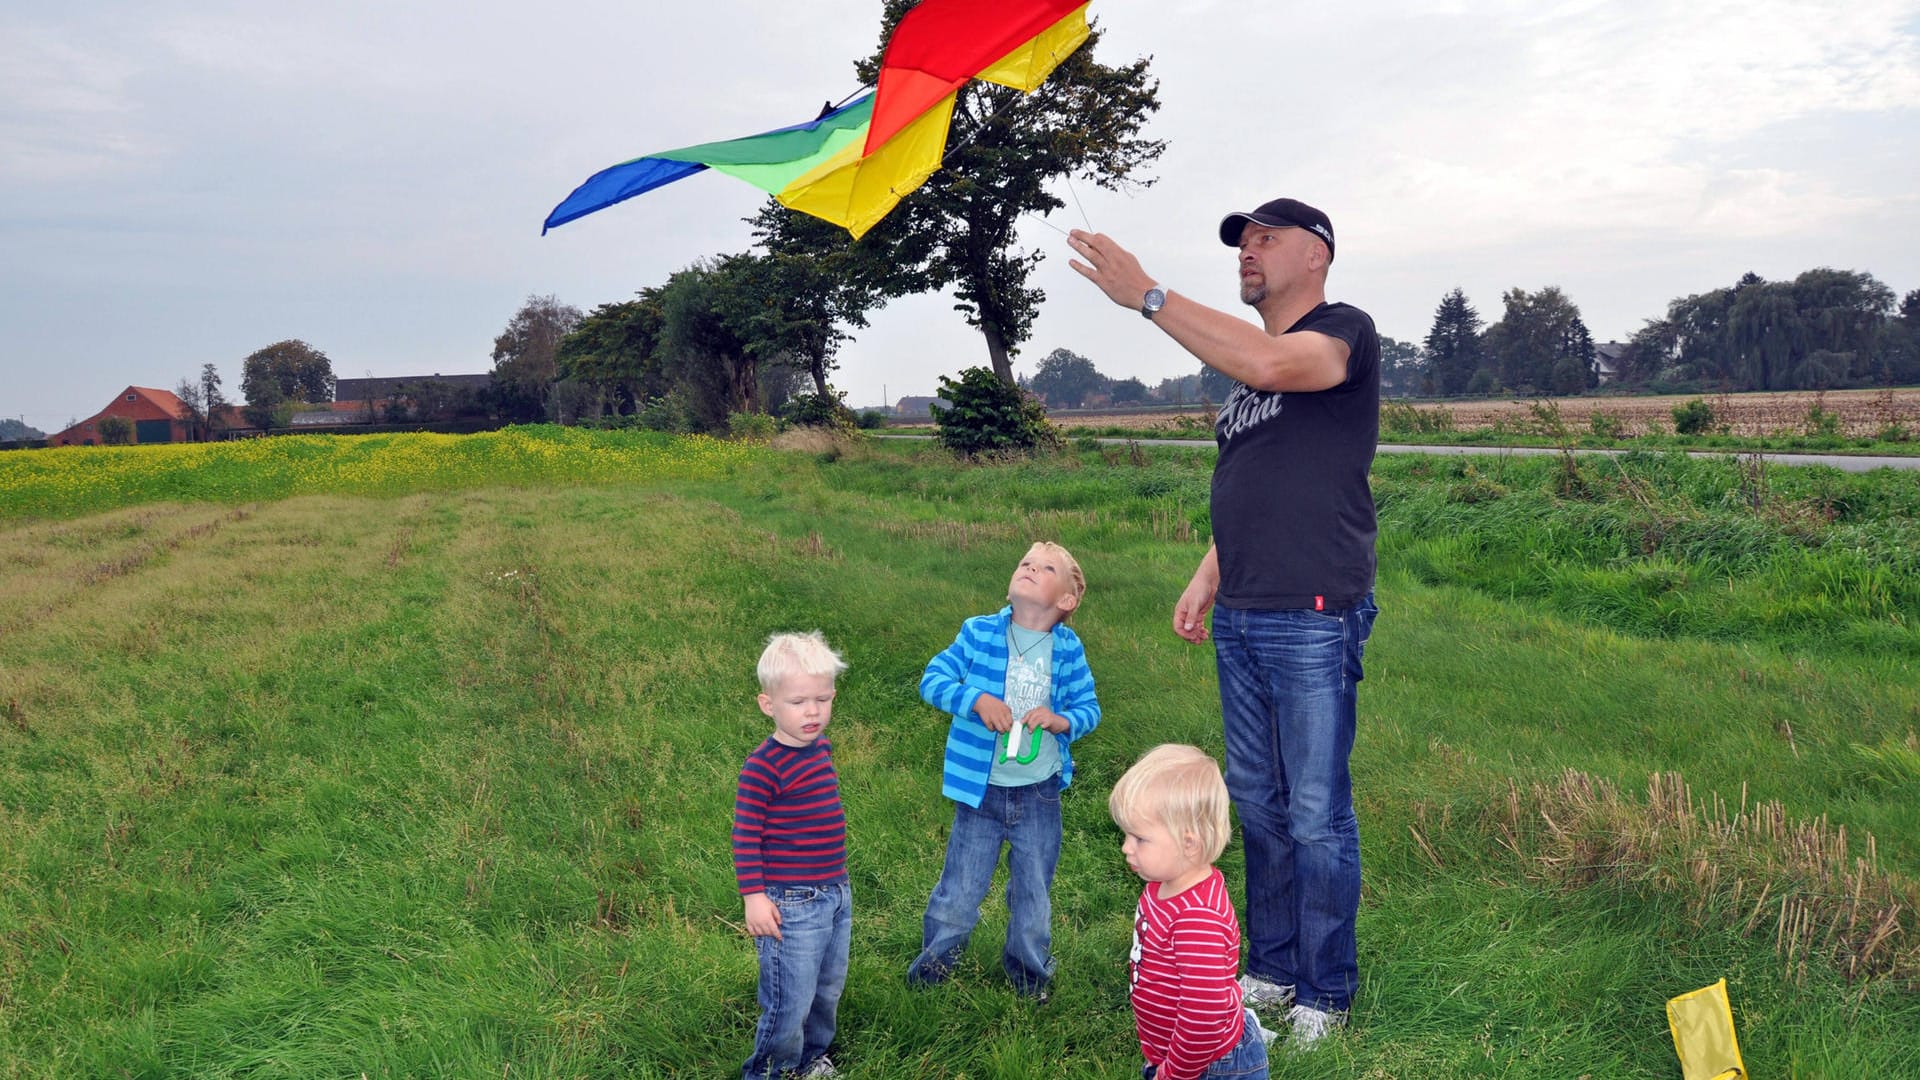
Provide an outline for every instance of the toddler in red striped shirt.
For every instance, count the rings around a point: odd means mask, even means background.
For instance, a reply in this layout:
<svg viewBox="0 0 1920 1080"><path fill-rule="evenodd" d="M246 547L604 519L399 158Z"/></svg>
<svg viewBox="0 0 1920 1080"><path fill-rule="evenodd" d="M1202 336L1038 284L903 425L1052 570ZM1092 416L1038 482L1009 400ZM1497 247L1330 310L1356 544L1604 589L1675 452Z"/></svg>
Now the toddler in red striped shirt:
<svg viewBox="0 0 1920 1080"><path fill-rule="evenodd" d="M1263 1079L1268 1076L1267 1035L1251 1010L1244 1007L1238 981L1240 935L1235 912L1222 875L1214 865L1230 838L1229 796L1217 762L1195 746L1164 744L1148 752L1118 780L1109 798L1109 812L1126 837L1121 848L1130 868L1146 882L1137 907L1129 959L1131 997L1147 1080L1188 1080L1231 1077Z"/></svg>

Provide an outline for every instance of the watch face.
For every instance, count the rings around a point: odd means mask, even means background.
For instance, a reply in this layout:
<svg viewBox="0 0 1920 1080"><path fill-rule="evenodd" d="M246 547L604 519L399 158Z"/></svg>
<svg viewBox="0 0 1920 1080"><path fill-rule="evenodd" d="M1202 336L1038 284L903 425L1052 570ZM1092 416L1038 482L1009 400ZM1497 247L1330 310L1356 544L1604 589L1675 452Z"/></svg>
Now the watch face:
<svg viewBox="0 0 1920 1080"><path fill-rule="evenodd" d="M1164 305L1166 297L1163 289L1156 287L1148 290L1145 294L1142 307L1144 312L1150 313L1160 310Z"/></svg>

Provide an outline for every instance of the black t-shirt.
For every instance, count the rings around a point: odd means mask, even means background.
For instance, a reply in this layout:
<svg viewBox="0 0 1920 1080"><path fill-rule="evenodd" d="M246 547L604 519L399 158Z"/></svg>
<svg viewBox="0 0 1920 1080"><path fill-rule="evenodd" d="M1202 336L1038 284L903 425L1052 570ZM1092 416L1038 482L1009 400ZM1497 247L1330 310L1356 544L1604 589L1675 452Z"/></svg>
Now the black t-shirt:
<svg viewBox="0 0 1920 1080"><path fill-rule="evenodd" d="M1340 610L1356 605L1374 586L1376 524L1368 476L1377 444L1379 397L1379 342L1371 317L1351 305L1321 303L1286 332L1315 331L1349 345L1346 381L1323 392L1259 392L1237 382L1215 420L1219 454L1212 480L1211 517L1221 576L1215 603L1231 608Z"/></svg>

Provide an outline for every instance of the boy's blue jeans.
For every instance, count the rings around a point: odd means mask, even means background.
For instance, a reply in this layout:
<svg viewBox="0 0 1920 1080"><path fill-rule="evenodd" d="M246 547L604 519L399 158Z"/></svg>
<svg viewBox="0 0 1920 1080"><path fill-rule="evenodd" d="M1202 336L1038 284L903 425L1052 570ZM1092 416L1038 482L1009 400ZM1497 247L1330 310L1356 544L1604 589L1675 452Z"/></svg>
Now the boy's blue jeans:
<svg viewBox="0 0 1920 1080"><path fill-rule="evenodd" d="M824 886L771 885L765 890L780 912L782 938L756 937L759 965L758 1000L761 1009L752 1055L742 1068L745 1080L766 1080L799 1070L826 1052L835 1034L837 1006L847 978L850 945L851 915L850 886L845 882Z"/></svg>
<svg viewBox="0 0 1920 1080"><path fill-rule="evenodd" d="M1269 1076L1269 1059L1267 1047L1260 1033L1263 1028L1251 1008L1245 1010L1243 1033L1240 1040L1228 1054L1216 1061L1202 1074L1203 1080L1266 1080ZM1157 1074L1157 1066L1147 1063L1142 1070L1143 1080L1154 1080Z"/></svg>
<svg viewBox="0 0 1920 1080"><path fill-rule="evenodd" d="M961 955L977 921L1004 844L1008 849L1007 902L1010 916L1002 964L1009 979L1021 993L1038 994L1046 988L1055 967L1050 948L1050 891L1059 855L1062 833L1060 780L1058 776L1020 787L988 786L979 809L957 802L942 873L930 898L923 925L923 949L908 968L909 984L928 985L944 981Z"/></svg>
<svg viewBox="0 0 1920 1080"><path fill-rule="evenodd" d="M1346 1010L1358 983L1355 927L1361 882L1359 839L1348 764L1356 729L1357 683L1363 678L1362 657L1377 611L1371 595L1345 611L1215 609L1213 620L1227 759L1225 779L1242 825L1246 863L1247 974L1297 987L1298 1002L1324 1010Z"/></svg>

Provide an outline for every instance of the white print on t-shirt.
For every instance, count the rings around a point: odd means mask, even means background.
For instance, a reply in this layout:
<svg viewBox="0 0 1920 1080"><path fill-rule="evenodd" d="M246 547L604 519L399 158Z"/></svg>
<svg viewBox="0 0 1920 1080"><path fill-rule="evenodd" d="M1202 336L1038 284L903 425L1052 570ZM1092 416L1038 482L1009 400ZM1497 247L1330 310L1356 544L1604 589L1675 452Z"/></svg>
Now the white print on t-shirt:
<svg viewBox="0 0 1920 1080"><path fill-rule="evenodd" d="M1216 430L1224 440L1230 440L1240 432L1264 422L1282 413L1284 393L1276 391L1255 391L1242 384L1236 384L1216 419Z"/></svg>
<svg viewBox="0 0 1920 1080"><path fill-rule="evenodd" d="M1143 954L1141 942L1141 927L1144 922L1145 914L1144 909L1136 908L1136 917L1129 954L1130 984L1137 985L1139 974L1139 967Z"/></svg>

